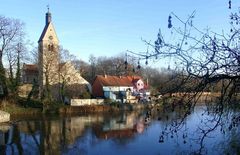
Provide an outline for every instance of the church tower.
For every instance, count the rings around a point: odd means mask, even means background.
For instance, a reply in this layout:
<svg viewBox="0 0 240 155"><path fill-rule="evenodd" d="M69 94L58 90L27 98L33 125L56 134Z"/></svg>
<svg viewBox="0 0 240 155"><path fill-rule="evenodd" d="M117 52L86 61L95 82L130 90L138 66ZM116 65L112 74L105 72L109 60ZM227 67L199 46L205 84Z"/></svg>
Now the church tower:
<svg viewBox="0 0 240 155"><path fill-rule="evenodd" d="M48 8L45 19L45 26L40 37L38 41L38 56L39 80L39 86L40 96L42 96L44 92L47 88L49 93L50 86L53 85L57 84L59 81L59 76L58 72L59 68L59 41L55 30L52 21L52 16Z"/></svg>

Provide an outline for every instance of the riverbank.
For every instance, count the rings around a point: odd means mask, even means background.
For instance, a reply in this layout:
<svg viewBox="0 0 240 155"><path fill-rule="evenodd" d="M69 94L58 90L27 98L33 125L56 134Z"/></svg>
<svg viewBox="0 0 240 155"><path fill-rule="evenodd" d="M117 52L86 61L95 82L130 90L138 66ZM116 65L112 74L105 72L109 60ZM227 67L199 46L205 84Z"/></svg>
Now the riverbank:
<svg viewBox="0 0 240 155"><path fill-rule="evenodd" d="M41 104L43 103L31 101L30 103L26 103L25 101L20 100L17 104L13 102L5 101L1 103L0 110L10 113L11 117L13 115L29 115L50 114L72 114L91 113L108 112L129 111L140 109L142 109L146 107L146 105L142 104L122 104L120 103L96 105L76 106L65 105L60 103L53 103L46 105Z"/></svg>
<svg viewBox="0 0 240 155"><path fill-rule="evenodd" d="M109 113L125 111L130 111L142 109L146 108L147 105L141 104L122 104L118 103L120 104L112 104L94 105L76 106L72 106L66 105L54 107L55 106L50 106L45 109L43 109L43 113L50 114L59 114L63 115L70 114L78 114L95 113Z"/></svg>
<svg viewBox="0 0 240 155"><path fill-rule="evenodd" d="M0 108L0 110L5 111L11 114L11 116L14 115L28 115L49 114L72 114L91 113L112 112L125 111L129 111L146 108L152 105L157 105L163 108L172 108L176 106L183 106L187 103L181 98L183 97L175 96L170 96L168 97L163 97L154 101L151 103L141 103L133 104L113 102L114 103L107 103L99 105L93 105L77 106L63 105L65 104L55 102L46 104L37 100L32 100L28 101L24 98L20 98L14 101L10 99L10 100L1 101ZM203 95L196 105L202 105L208 103L206 102L214 103L216 99L216 97L212 98Z"/></svg>

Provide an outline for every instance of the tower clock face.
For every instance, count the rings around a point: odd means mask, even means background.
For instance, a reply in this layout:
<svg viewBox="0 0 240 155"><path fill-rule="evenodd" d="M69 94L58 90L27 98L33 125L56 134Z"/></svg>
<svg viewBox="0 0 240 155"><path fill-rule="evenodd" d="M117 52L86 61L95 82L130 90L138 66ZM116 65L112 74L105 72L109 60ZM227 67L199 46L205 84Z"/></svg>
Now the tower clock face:
<svg viewBox="0 0 240 155"><path fill-rule="evenodd" d="M53 38L53 36L50 35L49 38L51 41Z"/></svg>

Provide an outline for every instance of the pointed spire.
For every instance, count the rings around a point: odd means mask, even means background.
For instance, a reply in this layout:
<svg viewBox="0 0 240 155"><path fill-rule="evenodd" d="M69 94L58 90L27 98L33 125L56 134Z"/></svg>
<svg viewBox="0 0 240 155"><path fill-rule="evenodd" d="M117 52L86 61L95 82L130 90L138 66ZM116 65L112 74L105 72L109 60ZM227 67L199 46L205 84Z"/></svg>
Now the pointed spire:
<svg viewBox="0 0 240 155"><path fill-rule="evenodd" d="M49 11L49 5L48 3L47 7L48 13Z"/></svg>
<svg viewBox="0 0 240 155"><path fill-rule="evenodd" d="M47 8L48 12L46 14L46 25L48 25L51 21L52 19L51 14L49 10L49 5L47 5Z"/></svg>

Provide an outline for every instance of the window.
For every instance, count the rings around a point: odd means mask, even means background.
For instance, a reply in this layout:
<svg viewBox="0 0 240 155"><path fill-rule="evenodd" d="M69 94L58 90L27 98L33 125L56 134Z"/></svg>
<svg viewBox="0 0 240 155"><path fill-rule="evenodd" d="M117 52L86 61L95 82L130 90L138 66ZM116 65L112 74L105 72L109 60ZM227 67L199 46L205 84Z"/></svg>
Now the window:
<svg viewBox="0 0 240 155"><path fill-rule="evenodd" d="M54 47L55 46L51 45L51 51L54 51Z"/></svg>
<svg viewBox="0 0 240 155"><path fill-rule="evenodd" d="M54 45L53 44L49 44L48 47L48 51L54 51Z"/></svg>
<svg viewBox="0 0 240 155"><path fill-rule="evenodd" d="M51 45L48 45L48 51L51 51Z"/></svg>

